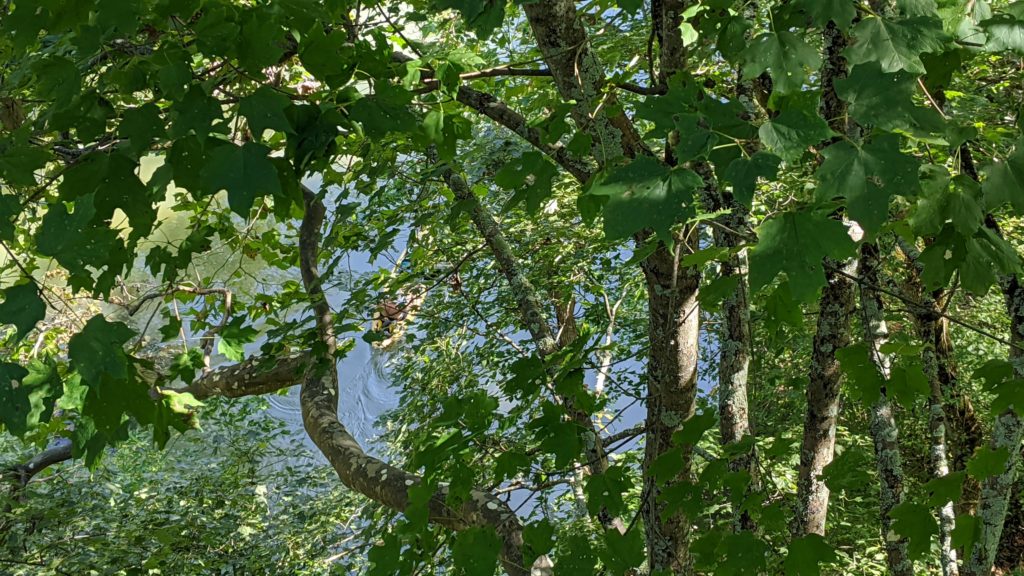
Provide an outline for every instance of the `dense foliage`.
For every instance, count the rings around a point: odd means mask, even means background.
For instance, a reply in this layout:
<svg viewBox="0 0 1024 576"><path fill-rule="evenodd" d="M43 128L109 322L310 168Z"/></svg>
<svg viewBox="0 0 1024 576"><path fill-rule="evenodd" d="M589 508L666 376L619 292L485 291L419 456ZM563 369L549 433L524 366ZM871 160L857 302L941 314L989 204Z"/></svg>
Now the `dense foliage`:
<svg viewBox="0 0 1024 576"><path fill-rule="evenodd" d="M410 0L0 0L0 422L3 428L0 572L20 574L559 574L1010 574L1024 570L1024 418L1024 235L1024 3L989 0ZM343 416L356 398L345 356L369 346L396 391L399 405L381 418L384 440L370 451ZM301 431L284 429L262 411L263 397L300 384Z"/></svg>

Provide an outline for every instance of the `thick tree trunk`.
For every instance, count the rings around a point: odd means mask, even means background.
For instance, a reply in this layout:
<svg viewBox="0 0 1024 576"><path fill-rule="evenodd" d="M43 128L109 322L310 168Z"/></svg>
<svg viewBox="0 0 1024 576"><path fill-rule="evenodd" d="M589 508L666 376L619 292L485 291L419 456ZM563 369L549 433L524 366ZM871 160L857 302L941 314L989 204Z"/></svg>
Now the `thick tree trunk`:
<svg viewBox="0 0 1024 576"><path fill-rule="evenodd" d="M691 461L692 447L673 444L672 437L694 413L697 383L699 312L697 298L700 275L691 269L679 268L677 257L662 246L644 262L644 270L648 285L650 353L647 372L649 395L647 401L647 431L644 462L644 495L642 512L646 531L649 564L652 572L663 571L673 574L688 574L690 570L689 538L691 521L679 510L668 514L660 497L662 491L691 480ZM658 477L650 473L653 463L665 456L679 459L676 464L679 471L670 477Z"/></svg>
<svg viewBox="0 0 1024 576"><path fill-rule="evenodd" d="M836 424L839 408L839 388L842 376L835 351L849 344L850 319L855 305L855 285L848 277L835 271L839 269L848 274L855 269L855 262L841 263L826 259L827 284L820 297L816 331L813 341L803 438L801 443L796 516L794 520L794 535L799 536L810 534L824 535L829 496L829 489L819 477L834 456ZM846 106L835 91L835 81L847 76L847 66L842 54L847 45L847 37L830 21L823 33L824 50L821 74L822 93L820 112L835 132L847 133Z"/></svg>
<svg viewBox="0 0 1024 576"><path fill-rule="evenodd" d="M797 508L794 533L798 536L813 534L824 535L829 496L829 490L820 477L824 468L834 459L836 425L839 409L839 393L842 373L834 351L849 345L850 319L855 309L855 285L848 277L831 270L836 266L850 274L856 267L852 261L845 265L829 260L826 285L820 299L816 331L813 341L803 438L800 451L800 465L798 479Z"/></svg>
<svg viewBox="0 0 1024 576"><path fill-rule="evenodd" d="M876 466L880 482L880 516L889 570L893 576L913 576L913 566L908 556L906 539L892 532L890 512L904 500L904 477L898 437L898 428L886 390L882 388L878 399L870 410L870 426L876 457ZM881 350L888 339L888 332L881 295L869 286L879 286L879 250L874 242L865 242L861 247L859 270L862 283L859 289L864 339L868 343L873 361L886 381L890 378L891 360Z"/></svg>
<svg viewBox="0 0 1024 576"><path fill-rule="evenodd" d="M979 524L978 539L964 568L964 574L971 576L986 576L990 574L1001 538L1006 517L1012 498L1011 492L1020 459L1022 435L1024 435L1024 420L1012 406L998 416L994 425L991 445L994 450L1008 450L1009 457L1002 472L984 480L982 484L980 505L977 513ZM1021 348L1024 344L1024 289L1018 276L1002 280L1007 310L1010 320L1012 346L1009 353L1017 378L1024 378L1024 353ZM990 226L994 226L994 221L989 218Z"/></svg>
<svg viewBox="0 0 1024 576"><path fill-rule="evenodd" d="M540 50L550 70L560 96L567 101L576 101L571 114L579 129L592 136L592 153L600 166L620 156L635 156L641 148L639 136L624 112L607 113L616 108L614 94L601 91L606 80L604 68L591 48L587 35L572 0L546 0L522 5Z"/></svg>

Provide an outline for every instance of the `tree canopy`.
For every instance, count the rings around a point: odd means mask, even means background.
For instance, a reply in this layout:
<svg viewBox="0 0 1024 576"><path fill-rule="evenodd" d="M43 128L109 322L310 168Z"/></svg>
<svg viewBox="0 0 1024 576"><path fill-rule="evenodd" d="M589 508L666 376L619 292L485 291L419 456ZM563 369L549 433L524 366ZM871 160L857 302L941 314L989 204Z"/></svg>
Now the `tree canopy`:
<svg viewBox="0 0 1024 576"><path fill-rule="evenodd" d="M298 573L522 575L865 574L976 576L1024 570L1024 271L1021 258L1024 224L1024 3L995 0L364 0L0 0L0 571L17 574ZM398 404L380 417L381 441L367 437L350 416L362 407L354 357L392 386ZM289 431L263 410L294 385L302 429Z"/></svg>

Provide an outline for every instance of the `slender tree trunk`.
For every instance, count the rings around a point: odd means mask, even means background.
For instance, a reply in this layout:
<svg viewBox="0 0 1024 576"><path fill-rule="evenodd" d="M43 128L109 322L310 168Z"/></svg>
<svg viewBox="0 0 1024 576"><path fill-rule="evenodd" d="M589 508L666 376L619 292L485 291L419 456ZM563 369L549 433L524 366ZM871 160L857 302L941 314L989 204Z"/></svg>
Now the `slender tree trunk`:
<svg viewBox="0 0 1024 576"><path fill-rule="evenodd" d="M940 337L939 328L945 326L933 293L925 291L920 279L921 267L918 261L919 254L916 248L898 239L900 249L911 265L908 277L908 291L922 306L910 307L917 333L924 346L922 353L922 365L929 382L930 391L929 404L930 462L933 474L937 479L945 476L950 472L947 436L947 405L941 365L952 360L948 357L940 358L937 350ZM959 572L957 553L952 544L952 533L955 527L955 511L953 502L945 502L939 510L939 525L940 563L944 576L957 576ZM951 351L947 345L947 354ZM945 371L949 372L948 365Z"/></svg>
<svg viewBox="0 0 1024 576"><path fill-rule="evenodd" d="M679 268L677 257L662 246L644 262L644 270L648 285L650 354L648 364L647 431L644 462L644 494L642 511L646 533L649 565L652 572L663 571L673 574L688 574L690 570L689 538L691 521L679 510L668 514L660 497L661 492L691 480L692 446L679 446L672 442L672 434L681 429L684 422L694 414L697 382L699 312L697 298L700 276L693 269ZM658 477L651 473L653 463L663 457L677 458L677 472L670 477ZM677 249L682 249L682 243L676 243Z"/></svg>
<svg viewBox="0 0 1024 576"><path fill-rule="evenodd" d="M1007 450L1009 457L1002 472L982 481L981 499L977 515L979 523L978 539L964 568L964 574L968 576L986 576L991 573L1012 496L1011 492L1020 459L1022 435L1024 435L1024 420L1012 406L998 416L994 425L991 445L994 450ZM1010 320L1011 337L1010 360L1014 365L1016 378L1024 378L1024 353L1021 348L1024 344L1024 289L1017 275L1002 280L1007 310ZM995 228L995 221L989 217L987 224Z"/></svg>
<svg viewBox="0 0 1024 576"><path fill-rule="evenodd" d="M901 455L898 440L898 428L891 404L884 389L870 411L870 428L875 449L877 470L880 481L880 515L889 571L894 576L913 576L913 566L908 556L906 539L892 532L890 512L904 500L904 478ZM881 295L869 287L879 285L879 250L874 242L865 242L861 247L859 270L861 280L860 297L864 338L869 345L873 361L885 379L889 379L891 372L891 360L881 349L888 339L888 332Z"/></svg>
<svg viewBox="0 0 1024 576"><path fill-rule="evenodd" d="M829 496L829 489L819 477L834 456L836 424L839 410L839 387L843 376L834 352L849 344L850 319L855 305L855 285L848 277L835 271L839 269L848 274L855 270L855 262L842 263L826 259L827 284L819 300L819 310L812 350L803 438L801 443L796 516L794 523L794 535L824 534ZM847 76L846 62L841 53L847 47L847 37L831 21L823 33L824 55L821 73L822 85L821 114L836 132L847 133L846 106L835 91L835 81Z"/></svg>

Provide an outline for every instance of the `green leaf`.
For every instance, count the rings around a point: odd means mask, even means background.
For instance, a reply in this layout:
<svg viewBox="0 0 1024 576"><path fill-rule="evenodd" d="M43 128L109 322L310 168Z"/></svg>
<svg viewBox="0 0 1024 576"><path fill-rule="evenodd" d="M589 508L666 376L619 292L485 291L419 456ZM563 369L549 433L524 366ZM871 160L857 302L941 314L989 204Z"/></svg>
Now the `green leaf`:
<svg viewBox="0 0 1024 576"><path fill-rule="evenodd" d="M966 475L965 471L961 470L948 473L944 476L931 479L923 485L923 490L928 499L927 501L928 505L934 508L939 508L950 502L958 503L963 493L964 482Z"/></svg>
<svg viewBox="0 0 1024 576"><path fill-rule="evenodd" d="M589 194L609 197L604 209L604 230L608 240L620 240L644 229L653 229L664 242L671 242L670 228L675 224L684 221L695 214L694 193L703 183L700 177L690 170L679 168L672 169L648 156L642 156L623 167L617 168L590 188Z"/></svg>
<svg viewBox="0 0 1024 576"><path fill-rule="evenodd" d="M940 232L946 222L951 222L958 233L963 236L972 236L980 228L984 214L981 202L981 188L976 181L964 175L959 175L952 180L944 167L928 164L921 173L922 193L910 218L911 227L917 235L924 237L932 236Z"/></svg>
<svg viewBox="0 0 1024 576"><path fill-rule="evenodd" d="M744 65L742 71L743 77L748 80L755 78L765 71L770 69L773 82L773 89L781 95L799 91L807 84L808 74L820 65L820 55L797 34L783 30L759 35L741 55Z"/></svg>
<svg viewBox="0 0 1024 576"><path fill-rule="evenodd" d="M0 421L10 433L20 438L42 423L49 421L57 398L62 395L63 389L55 364L36 360L30 363L27 369L16 364L0 363Z"/></svg>
<svg viewBox="0 0 1024 576"><path fill-rule="evenodd" d="M284 111L292 104L288 97L268 86L264 85L259 87L254 93L242 99L239 105L239 113L247 119L254 138L261 139L267 129L294 134L294 130Z"/></svg>
<svg viewBox="0 0 1024 576"><path fill-rule="evenodd" d="M308 72L332 87L339 88L349 82L356 67L354 60L355 55L351 46L346 46L347 40L345 32L339 29L334 30L325 35L320 27L315 27L306 37L301 44L300 57L303 65Z"/></svg>
<svg viewBox="0 0 1024 576"><path fill-rule="evenodd" d="M229 359L238 362L244 360L244 345L255 341L260 332L251 326L243 326L245 318L241 316L236 316L223 327L219 334L220 338L218 345L218 351Z"/></svg>
<svg viewBox="0 0 1024 576"><path fill-rule="evenodd" d="M756 291L767 285L781 272L785 272L794 298L803 302L810 301L825 283L823 261L825 257L840 259L854 255L855 245L843 224L821 213L806 211L782 213L764 222L757 230L759 241L750 253L750 282L752 291Z"/></svg>
<svg viewBox="0 0 1024 576"><path fill-rule="evenodd" d="M532 566L537 557L550 552L554 546L554 536L555 528L546 518L541 520L523 525L524 557L524 565Z"/></svg>
<svg viewBox="0 0 1024 576"><path fill-rule="evenodd" d="M1002 162L996 162L986 167L984 171L986 178L982 186L987 211L996 209L1005 203L1009 203L1017 214L1024 214L1024 138L1018 141L1012 153Z"/></svg>
<svg viewBox="0 0 1024 576"><path fill-rule="evenodd" d="M501 541L492 527L471 527L457 532L455 541L452 547L452 553L455 566L466 576L493 576L497 568L498 558L501 551Z"/></svg>
<svg viewBox="0 0 1024 576"><path fill-rule="evenodd" d="M761 126L759 130L760 137L765 146L785 160L792 161L799 159L810 146L814 146L832 137L834 133L817 112L818 92L802 92L787 97L778 99L776 107L780 110L779 114Z"/></svg>
<svg viewBox="0 0 1024 576"><path fill-rule="evenodd" d="M130 146L136 158L140 156L147 150L154 139L165 136L166 132L159 108L154 103L146 103L144 105L126 110L122 115L122 120L119 125L118 129L121 136L129 139Z"/></svg>
<svg viewBox="0 0 1024 576"><path fill-rule="evenodd" d="M888 208L891 197L897 193L907 196L914 195L919 187L917 160L901 153L898 136L885 134L878 136L859 148L844 140L824 148L821 153L826 158L815 174L819 184L817 195L819 200L830 200L836 198L845 198L850 217L858 222L870 237L877 233L888 218Z"/></svg>
<svg viewBox="0 0 1024 576"><path fill-rule="evenodd" d="M897 0L896 3L901 13L908 16L935 16L938 8L936 4L935 0Z"/></svg>
<svg viewBox="0 0 1024 576"><path fill-rule="evenodd" d="M114 380L127 380L133 365L130 358L124 350L124 345L136 335L126 324L119 322L108 322L101 314L92 317L80 332L71 337L68 344L68 355L75 370L91 385L105 377Z"/></svg>
<svg viewBox="0 0 1024 576"><path fill-rule="evenodd" d="M507 163L494 176L494 183L504 189L517 191L506 203L502 210L507 211L525 201L527 212L532 214L538 211L543 201L550 197L552 190L552 183L558 172L554 164L541 153L530 151Z"/></svg>
<svg viewBox="0 0 1024 576"><path fill-rule="evenodd" d="M791 541L788 548L788 553L784 562L784 569L786 576L821 576L821 564L833 564L838 562L839 558L835 551L820 534L809 534Z"/></svg>
<svg viewBox="0 0 1024 576"><path fill-rule="evenodd" d="M835 355L840 364L843 372L847 377L847 383L852 385L853 396L858 399L866 406L871 406L880 398L882 389L886 383L876 364L872 359L873 351L870 344L864 342L860 342L835 351Z"/></svg>
<svg viewBox="0 0 1024 576"><path fill-rule="evenodd" d="M457 9L462 15L468 27L474 31L479 39L485 40L501 25L505 15L505 0L434 0L435 6L440 9Z"/></svg>
<svg viewBox="0 0 1024 576"><path fill-rule="evenodd" d="M93 222L98 225L102 222L111 222L118 208L125 213L132 228L131 241L149 236L156 221L157 214L155 202L164 198L155 198L151 190L145 186L138 176L139 164L135 159L121 153L93 153L83 157L66 170L59 188L62 199L76 201L80 196L92 194L95 211Z"/></svg>
<svg viewBox="0 0 1024 576"><path fill-rule="evenodd" d="M240 66L254 76L262 77L265 69L277 63L285 52L282 46L285 39L285 31L269 10L248 10L242 22L238 51L238 58Z"/></svg>
<svg viewBox="0 0 1024 576"><path fill-rule="evenodd" d="M1010 455L1008 450L1005 446L995 449L988 446L984 446L977 449L966 465L967 471L971 476L979 480L983 480L1006 472L1006 465L1009 460Z"/></svg>
<svg viewBox="0 0 1024 576"><path fill-rule="evenodd" d="M210 153L202 172L202 188L208 194L214 194L222 189L227 190L230 209L243 218L248 218L256 197L281 193L277 169L267 156L269 151L265 146L248 141L242 146L226 145L216 149Z"/></svg>
<svg viewBox="0 0 1024 576"><path fill-rule="evenodd" d="M820 28L824 28L830 20L834 22L844 31L848 29L856 16L856 9L854 0L794 0L794 6L809 15L814 25Z"/></svg>
<svg viewBox="0 0 1024 576"><path fill-rule="evenodd" d="M14 325L17 333L17 341L21 340L34 328L37 323L45 318L46 312L46 305L40 296L39 289L33 281L9 287L2 291L4 298L0 306L0 323Z"/></svg>
<svg viewBox="0 0 1024 576"><path fill-rule="evenodd" d="M193 85L185 94L183 98L171 108L171 114L173 119L170 132L171 136L177 139L187 135L192 132L200 138L205 138L210 132L215 121L222 119L222 109L220 103L215 99L209 96L200 85Z"/></svg>
<svg viewBox="0 0 1024 576"><path fill-rule="evenodd" d="M716 313L721 309L720 305L727 298L731 297L739 283L739 276L733 275L715 278L703 286L702 286L698 294L698 298L702 308L712 313Z"/></svg>
<svg viewBox="0 0 1024 576"><path fill-rule="evenodd" d="M776 179L781 159L776 155L760 150L749 158L738 158L730 163L725 174L725 179L733 184L733 199L747 207L751 207L758 177L770 181Z"/></svg>
<svg viewBox="0 0 1024 576"><path fill-rule="evenodd" d="M12 186L32 186L36 184L35 172L44 168L51 156L40 146L33 145L23 138L0 138L0 181Z"/></svg>
<svg viewBox="0 0 1024 576"><path fill-rule="evenodd" d="M606 569L612 574L630 574L644 562L646 549L642 530L632 530L622 534L616 528L605 529L604 538L604 547L600 549L598 554Z"/></svg>
<svg viewBox="0 0 1024 576"><path fill-rule="evenodd" d="M856 41L843 53L851 65L858 65L870 62L877 62L883 72L891 73L903 70L912 73L922 74L927 71L920 57L921 53L932 53L941 52L945 47L947 38L942 29L941 21L936 18L921 16L897 20L893 20L876 16L869 16L854 26L851 32Z"/></svg>
<svg viewBox="0 0 1024 576"><path fill-rule="evenodd" d="M913 101L913 97L917 89L917 75L902 70L892 73L883 72L879 62L868 62L854 67L847 78L838 79L835 83L836 92L841 98L849 103L848 113L862 125L875 127L885 130L894 130L908 128L913 122L912 114L916 108Z"/></svg>
<svg viewBox="0 0 1024 576"><path fill-rule="evenodd" d="M597 516L603 508L609 514L616 517L626 511L626 506L622 496L633 486L627 475L627 471L621 466L611 466L602 474L595 474L588 477L584 489L588 512L593 516Z"/></svg>
<svg viewBox="0 0 1024 576"><path fill-rule="evenodd" d="M980 22L979 26L985 34L984 50L992 53L1007 51L1015 52L1019 55L1024 55L1024 21L1010 14L998 14L993 17Z"/></svg>
<svg viewBox="0 0 1024 576"><path fill-rule="evenodd" d="M108 266L105 283L112 285L113 279L129 261L128 252L119 238L117 232L105 225L93 225L96 210L93 205L93 193L77 198L74 202L74 212L70 212L64 202L53 203L48 208L36 237L36 247L39 254L52 257L62 266L72 274L71 284L88 287L93 285L93 278L87 266L103 267ZM101 292L105 286L97 285Z"/></svg>
<svg viewBox="0 0 1024 576"><path fill-rule="evenodd" d="M939 532L938 525L929 509L922 505L909 502L904 502L893 508L889 515L893 519L892 530L907 539L908 557L912 560L916 560L925 556L931 550L931 538Z"/></svg>

